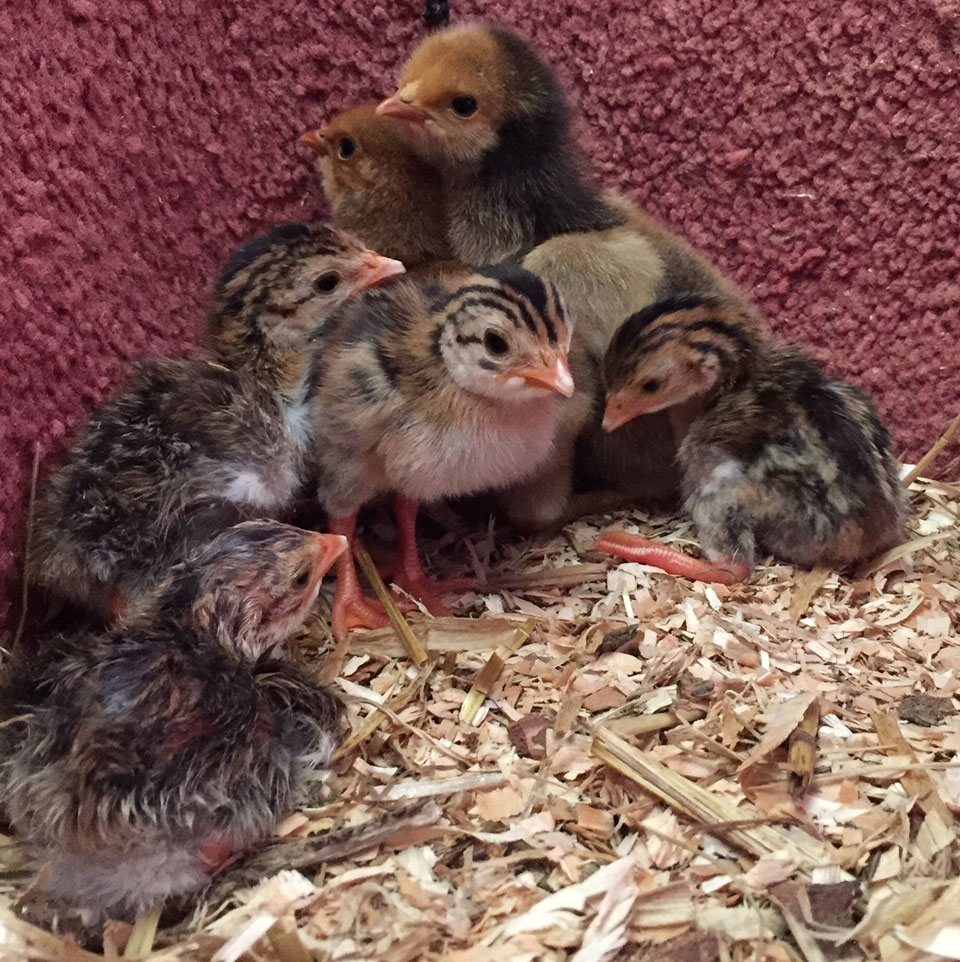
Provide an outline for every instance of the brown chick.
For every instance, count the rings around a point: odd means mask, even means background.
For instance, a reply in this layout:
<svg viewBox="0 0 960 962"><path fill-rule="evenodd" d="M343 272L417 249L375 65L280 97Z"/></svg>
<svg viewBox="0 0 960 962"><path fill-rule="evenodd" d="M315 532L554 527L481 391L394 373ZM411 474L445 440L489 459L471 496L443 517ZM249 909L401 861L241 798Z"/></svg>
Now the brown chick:
<svg viewBox="0 0 960 962"><path fill-rule="evenodd" d="M621 320L655 301L686 290L721 295L752 310L738 290L691 247L654 218L619 197L604 195L584 177L584 164L571 135L566 97L551 69L524 40L504 30L477 24L441 30L423 41L404 66L398 92L380 104L379 113L404 122L404 135L412 149L442 174L448 234L454 255L468 262L514 257L558 288L575 323L585 373L600 362ZM617 491L623 500L665 501L679 494L679 474L674 464L677 443L664 416L651 416L631 428L631 447L624 458L619 439L601 436L598 406L596 419L570 423L565 435L580 436L580 472L587 487ZM554 491L548 499L537 500L535 480L521 500L538 508L527 520L545 527L569 517L571 505ZM574 456L558 448L557 460L546 466L541 479L548 487ZM647 453L641 464L631 454L638 446ZM596 388L583 376L581 389Z"/></svg>
<svg viewBox="0 0 960 962"><path fill-rule="evenodd" d="M904 533L905 502L888 434L865 391L825 374L801 349L766 340L736 304L692 293L652 305L629 318L615 336L604 361L607 395L603 429L612 432L651 412L666 410L682 440L678 451L685 507L696 524L707 561L698 560L662 544L620 531L606 532L597 543L598 549L700 580L731 583L747 576L761 554L769 553L781 561L805 566L826 565L844 567L863 561L899 543Z"/></svg>
<svg viewBox="0 0 960 962"><path fill-rule="evenodd" d="M139 362L129 382L99 408L79 434L62 465L49 476L39 493L28 572L31 583L107 618L116 618L194 546L243 518L276 516L289 510L306 479L312 439L307 409L312 355L317 331L353 294L402 270L402 264L367 251L357 240L322 224L283 224L244 244L226 264L216 285L206 333L211 350L210 360L152 359Z"/></svg>
<svg viewBox="0 0 960 962"><path fill-rule="evenodd" d="M137 628L59 635L49 640L44 660L22 655L7 664L0 693L2 759L0 781L6 814L27 845L42 890L79 908L89 924L108 916L130 918L166 898L198 890L224 862L263 839L303 795L310 772L326 763L338 739L341 706L335 696L312 681L283 651L284 643L313 605L322 576L346 546L345 538L302 531L276 522L257 521L240 524L215 538L174 570L156 601L152 623Z"/></svg>
<svg viewBox="0 0 960 962"><path fill-rule="evenodd" d="M306 132L300 139L318 152L317 167L338 227L354 234L382 254L401 260L409 270L427 262L452 258L451 248L447 240L439 173L415 154L402 138L399 121L376 115L376 102L340 112L323 128Z"/></svg>
<svg viewBox="0 0 960 962"><path fill-rule="evenodd" d="M439 613L437 586L428 581L420 566L414 528L418 503L475 493L515 483L531 475L551 453L563 400L575 392L566 356L572 332L556 292L531 273L505 264L438 280L401 279L381 291L370 292L347 306L320 346L314 397L319 499L329 513L329 529L352 538L356 511L375 497L391 492L397 495L399 570L394 580ZM339 638L352 626L375 624L383 618L360 595L351 559L345 555L340 561L332 627Z"/></svg>

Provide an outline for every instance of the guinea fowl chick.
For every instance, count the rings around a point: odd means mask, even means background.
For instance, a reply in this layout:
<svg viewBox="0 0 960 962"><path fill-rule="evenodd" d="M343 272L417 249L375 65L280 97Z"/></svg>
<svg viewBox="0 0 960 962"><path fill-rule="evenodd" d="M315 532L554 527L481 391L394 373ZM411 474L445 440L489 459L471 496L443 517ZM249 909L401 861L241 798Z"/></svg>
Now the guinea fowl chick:
<svg viewBox="0 0 960 962"><path fill-rule="evenodd" d="M737 306L694 293L652 305L625 321L604 359L607 396L603 428L611 432L641 415L666 410L683 438L678 453L686 508L696 525L707 561L697 560L665 545L620 531L608 531L598 540L596 548L699 580L732 583L747 576L762 552L788 563L845 567L873 556L900 542L906 508L888 434L865 391L825 374L803 350L763 339Z"/></svg>
<svg viewBox="0 0 960 962"><path fill-rule="evenodd" d="M403 68L399 92L381 103L378 112L403 122L404 135L411 148L441 172L452 254L470 262L521 257L523 266L556 285L576 326L577 377L585 390L595 385L579 372L599 365L620 321L653 302L684 291L719 294L751 311L747 299L684 240L627 200L600 192L584 175L584 164L572 138L566 96L552 70L524 40L504 30L470 24L437 32L423 41ZM664 501L679 494L679 475L674 465L677 442L665 417L654 415L631 427L628 450L617 437L605 438L598 422L571 405L564 435L572 439L580 435L579 474L589 488L618 492L622 500ZM555 459L507 507L518 523L527 504L528 526L553 526L570 516L570 504L556 478L574 462L572 442L558 446ZM630 456L639 447L644 453L642 460Z"/></svg>
<svg viewBox="0 0 960 962"><path fill-rule="evenodd" d="M378 105L377 113L403 122L397 127L414 152L438 169L442 178L446 218L453 255L468 263L487 263L517 256L553 236L571 231L602 230L624 223L623 214L605 202L598 189L584 180L584 162L571 136L565 93L551 70L524 40L505 30L481 25L466 25L435 32L420 44L403 68L398 92Z"/></svg>
<svg viewBox="0 0 960 962"><path fill-rule="evenodd" d="M155 359L139 362L129 382L88 420L62 465L45 481L38 498L28 573L31 582L112 619L194 545L243 518L282 514L293 502L304 481L310 445L310 423L307 414L308 376L316 331L351 295L403 270L402 265L363 248L357 239L321 224L283 224L244 244L227 263L217 282L206 330L213 360Z"/></svg>
<svg viewBox="0 0 960 962"><path fill-rule="evenodd" d="M380 291L369 292L348 305L322 344L314 404L319 497L329 515L329 528L352 539L356 511L379 494L393 492L397 497L399 556L395 582L439 612L435 596L442 588L428 580L420 566L415 537L416 504L507 486L530 475L551 454L562 397L573 395L574 385L566 357L572 331L555 290L527 271L503 265L430 280L403 279ZM350 555L340 558L332 624L338 638L352 626L381 624L383 615L361 596Z"/></svg>
<svg viewBox="0 0 960 962"><path fill-rule="evenodd" d="M50 640L48 657L41 660L24 653L8 664L0 695L3 718L0 780L7 817L27 844L40 887L80 909L89 924L108 916L130 918L166 898L198 890L224 863L262 839L301 798L310 772L326 763L339 736L340 702L286 656L282 645L301 624L315 601L321 578L347 544L342 537L299 530L277 522L253 520L226 530L174 569L157 597L152 622L142 627L63 635Z"/></svg>
<svg viewBox="0 0 960 962"><path fill-rule="evenodd" d="M356 107L339 113L324 127L304 133L300 139L318 152L317 166L338 226L353 233L382 254L400 259L408 270L431 261L449 259L452 255L447 239L439 177L432 167L419 158L401 138L398 121L376 115L376 103Z"/></svg>

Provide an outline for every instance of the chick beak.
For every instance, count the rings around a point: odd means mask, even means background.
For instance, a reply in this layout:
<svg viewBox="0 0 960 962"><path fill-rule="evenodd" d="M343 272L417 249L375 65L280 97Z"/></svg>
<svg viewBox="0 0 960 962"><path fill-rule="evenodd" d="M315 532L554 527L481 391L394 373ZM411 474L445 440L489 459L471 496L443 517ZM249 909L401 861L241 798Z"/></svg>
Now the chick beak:
<svg viewBox="0 0 960 962"><path fill-rule="evenodd" d="M401 93L397 93L381 102L377 107L375 113L382 116L387 116L417 124L423 124L428 118L428 113L422 108L403 98Z"/></svg>
<svg viewBox="0 0 960 962"><path fill-rule="evenodd" d="M619 390L607 396L602 427L605 432L611 432L637 417L645 413L648 400L629 390Z"/></svg>
<svg viewBox="0 0 960 962"><path fill-rule="evenodd" d="M508 377L520 377L529 385L548 389L556 392L565 397L569 397L573 395L575 387L573 378L566 355L563 351L550 355L543 355L543 366L533 366L514 369L508 372Z"/></svg>
<svg viewBox="0 0 960 962"><path fill-rule="evenodd" d="M372 251L368 251L358 275L356 290L361 290L375 286L391 277L405 273L405 267L401 261L390 258L384 257Z"/></svg>
<svg viewBox="0 0 960 962"><path fill-rule="evenodd" d="M326 144L321 132L319 129L307 131L300 135L299 140L319 153L326 153Z"/></svg>
<svg viewBox="0 0 960 962"><path fill-rule="evenodd" d="M312 536L319 543L319 550L314 562L310 582L311 587L317 585L323 577L330 569L338 558L348 549L349 543L346 537L339 535L314 532Z"/></svg>

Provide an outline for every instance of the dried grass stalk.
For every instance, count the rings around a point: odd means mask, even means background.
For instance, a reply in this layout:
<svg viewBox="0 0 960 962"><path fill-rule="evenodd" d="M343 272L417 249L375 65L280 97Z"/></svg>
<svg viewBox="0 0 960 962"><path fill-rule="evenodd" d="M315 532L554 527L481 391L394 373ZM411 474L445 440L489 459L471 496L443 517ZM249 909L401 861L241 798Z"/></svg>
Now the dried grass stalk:
<svg viewBox="0 0 960 962"><path fill-rule="evenodd" d="M757 824L752 827L729 827L745 819L761 819L751 805L735 805L644 755L614 733L602 726L595 731L591 752L594 756L619 771L688 819L701 823L708 833L720 835L744 851L758 858L787 850L807 870L817 866L831 864L835 861L832 848L799 831L793 832L773 826Z"/></svg>
<svg viewBox="0 0 960 962"><path fill-rule="evenodd" d="M394 630L403 643L411 660L419 667L427 662L427 652L400 611L369 554L360 542L355 542L354 551L356 559L379 599L384 606Z"/></svg>
<svg viewBox="0 0 960 962"><path fill-rule="evenodd" d="M960 413L958 413L926 454L922 457L908 474L902 480L903 487L907 487L920 477L928 466L947 445L960 426Z"/></svg>

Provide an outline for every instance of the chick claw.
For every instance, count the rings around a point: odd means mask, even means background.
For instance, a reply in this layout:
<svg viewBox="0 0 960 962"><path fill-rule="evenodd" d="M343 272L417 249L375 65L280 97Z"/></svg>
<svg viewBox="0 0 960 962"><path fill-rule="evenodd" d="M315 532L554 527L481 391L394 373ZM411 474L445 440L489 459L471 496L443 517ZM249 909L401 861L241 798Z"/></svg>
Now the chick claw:
<svg viewBox="0 0 960 962"><path fill-rule="evenodd" d="M354 590L347 592L337 591L332 607L331 626L334 637L338 640L342 640L350 630L356 628L373 629L385 627L389 624L389 619L379 601L364 596L357 585Z"/></svg>
<svg viewBox="0 0 960 962"><path fill-rule="evenodd" d="M440 600L441 595L476 589L480 583L475 579L468 578L435 580L430 578L421 570L415 572L403 570L397 573L392 583L421 602L432 615L439 616L449 615L449 611ZM403 611L404 607L401 602L399 605Z"/></svg>
<svg viewBox="0 0 960 962"><path fill-rule="evenodd" d="M691 557L678 550L656 541L618 530L612 530L602 534L595 544L595 549L621 557L629 561L654 565L669 573L700 581L731 585L744 580L751 573L748 565L734 559L728 559L721 562L711 562Z"/></svg>

